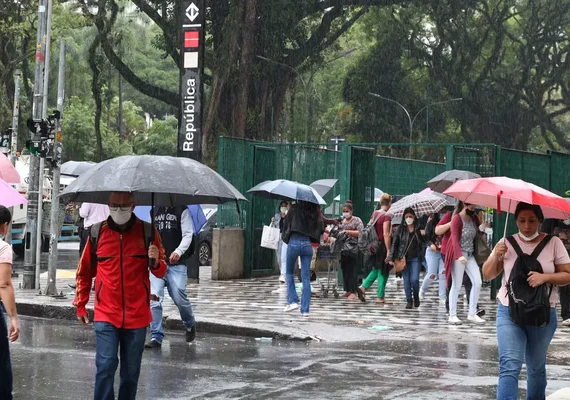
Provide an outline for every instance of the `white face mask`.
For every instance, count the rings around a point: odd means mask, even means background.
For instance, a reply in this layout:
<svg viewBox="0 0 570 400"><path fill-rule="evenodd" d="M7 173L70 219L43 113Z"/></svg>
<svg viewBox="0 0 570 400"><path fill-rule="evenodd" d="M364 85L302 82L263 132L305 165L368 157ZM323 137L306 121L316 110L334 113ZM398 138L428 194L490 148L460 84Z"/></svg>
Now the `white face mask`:
<svg viewBox="0 0 570 400"><path fill-rule="evenodd" d="M346 219L350 219L352 217L352 213L348 212L344 212L343 215L344 218Z"/></svg>
<svg viewBox="0 0 570 400"><path fill-rule="evenodd" d="M563 223L566 225L570 225L570 219L566 219L568 220L564 220Z"/></svg>
<svg viewBox="0 0 570 400"><path fill-rule="evenodd" d="M539 236L539 232L534 232L536 233L529 237L528 237L524 235L519 231L519 237L523 240L528 242L533 240L537 238Z"/></svg>
<svg viewBox="0 0 570 400"><path fill-rule="evenodd" d="M284 215L288 214L287 213L287 207L281 207L280 210L280 212Z"/></svg>
<svg viewBox="0 0 570 400"><path fill-rule="evenodd" d="M111 207L109 208L110 212L110 215L113 221L118 225L123 225L127 223L130 219L132 215L132 211L130 207L128 209L123 207Z"/></svg>
<svg viewBox="0 0 570 400"><path fill-rule="evenodd" d="M405 219L406 224L409 225L413 225L414 223L414 218L411 218L409 217Z"/></svg>

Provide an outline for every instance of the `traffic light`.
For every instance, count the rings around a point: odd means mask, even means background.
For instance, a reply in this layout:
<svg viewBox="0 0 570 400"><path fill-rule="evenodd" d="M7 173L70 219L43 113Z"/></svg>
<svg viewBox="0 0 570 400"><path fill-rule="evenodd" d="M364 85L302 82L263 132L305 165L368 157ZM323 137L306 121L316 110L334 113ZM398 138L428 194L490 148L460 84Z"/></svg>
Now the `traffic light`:
<svg viewBox="0 0 570 400"><path fill-rule="evenodd" d="M11 144L12 132L12 128L9 128L1 133L0 136L0 152L5 154L9 154L10 152Z"/></svg>

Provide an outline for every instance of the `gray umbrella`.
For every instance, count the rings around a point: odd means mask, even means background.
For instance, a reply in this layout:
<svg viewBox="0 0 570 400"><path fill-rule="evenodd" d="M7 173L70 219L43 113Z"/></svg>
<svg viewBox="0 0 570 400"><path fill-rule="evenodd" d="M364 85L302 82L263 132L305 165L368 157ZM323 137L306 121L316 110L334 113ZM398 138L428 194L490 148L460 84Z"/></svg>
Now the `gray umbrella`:
<svg viewBox="0 0 570 400"><path fill-rule="evenodd" d="M281 179L279 180L265 181L248 190L248 193L264 197L276 199L287 199L308 202L321 205L326 205L326 203L317 192L317 191L310 186L287 180Z"/></svg>
<svg viewBox="0 0 570 400"><path fill-rule="evenodd" d="M91 168L81 175L64 190L60 195L63 201L69 202L74 201L106 204L111 193L116 191L133 192L137 205L150 205L171 206L197 204L219 204L231 201L246 200L240 192L219 174L205 165L191 159L160 156L143 155L145 156L124 156L102 162Z"/></svg>
<svg viewBox="0 0 570 400"><path fill-rule="evenodd" d="M324 197L334 186L338 181L338 179L322 179L314 182L310 184L310 188L311 187L316 190L318 194L322 197Z"/></svg>
<svg viewBox="0 0 570 400"><path fill-rule="evenodd" d="M450 187L456 182L460 180L473 179L481 178L480 175L469 171L457 170L448 170L438 175L427 182L427 186L435 192L442 193Z"/></svg>
<svg viewBox="0 0 570 400"><path fill-rule="evenodd" d="M96 163L88 161L69 161L62 164L60 172L64 175L73 176L77 177L88 170L93 167Z"/></svg>

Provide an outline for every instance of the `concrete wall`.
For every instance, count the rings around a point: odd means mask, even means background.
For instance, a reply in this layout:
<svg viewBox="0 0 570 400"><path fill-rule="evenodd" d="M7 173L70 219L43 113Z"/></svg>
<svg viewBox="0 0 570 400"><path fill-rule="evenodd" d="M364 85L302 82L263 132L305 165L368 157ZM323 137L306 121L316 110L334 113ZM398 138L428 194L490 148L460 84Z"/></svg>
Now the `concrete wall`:
<svg viewBox="0 0 570 400"><path fill-rule="evenodd" d="M212 280L225 280L240 279L244 278L244 230L237 228L216 228L213 230L212 257Z"/></svg>

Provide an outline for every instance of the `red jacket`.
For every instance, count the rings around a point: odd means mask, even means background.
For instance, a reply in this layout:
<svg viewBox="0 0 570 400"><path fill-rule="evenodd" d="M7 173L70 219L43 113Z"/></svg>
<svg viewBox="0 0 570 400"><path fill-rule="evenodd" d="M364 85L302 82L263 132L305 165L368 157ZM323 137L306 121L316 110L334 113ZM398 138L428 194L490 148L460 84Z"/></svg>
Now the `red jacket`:
<svg viewBox="0 0 570 400"><path fill-rule="evenodd" d="M97 268L91 268L91 240L87 242L76 273L76 296L73 303L77 308L77 317L87 316L86 306L92 286L92 278L96 278L95 285L95 291L94 322L108 322L117 328L132 329L138 329L148 326L152 320L150 305L150 286L148 260L148 254L145 244L144 229L140 220L135 217L127 225L123 232L110 219L102 224L97 247ZM162 278L166 274L167 266L165 259L165 252L158 233L155 229L155 237L154 244L159 250L159 261L156 269L150 271L157 277Z"/></svg>

